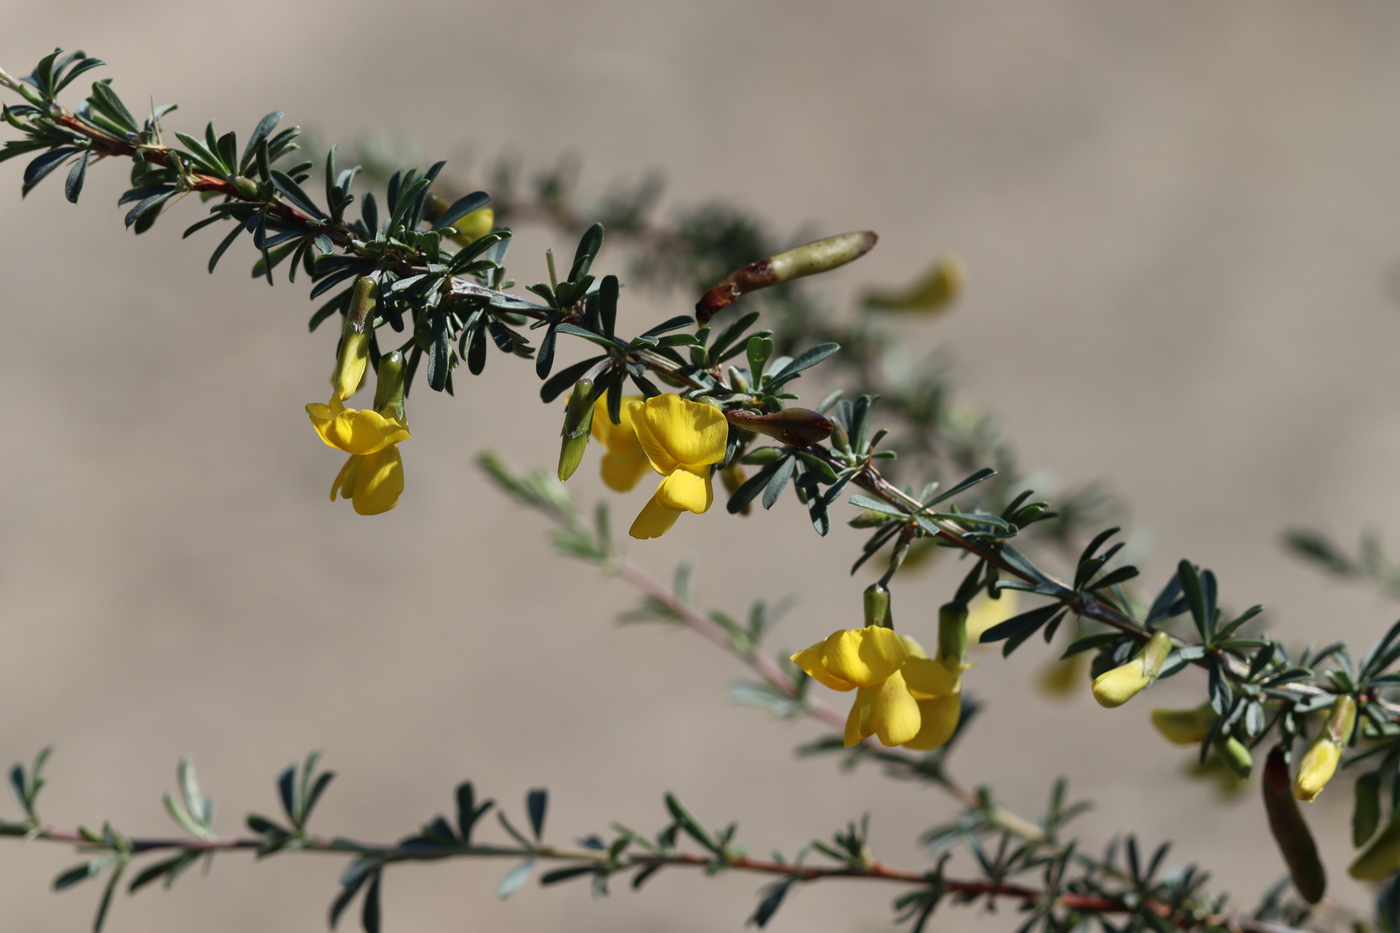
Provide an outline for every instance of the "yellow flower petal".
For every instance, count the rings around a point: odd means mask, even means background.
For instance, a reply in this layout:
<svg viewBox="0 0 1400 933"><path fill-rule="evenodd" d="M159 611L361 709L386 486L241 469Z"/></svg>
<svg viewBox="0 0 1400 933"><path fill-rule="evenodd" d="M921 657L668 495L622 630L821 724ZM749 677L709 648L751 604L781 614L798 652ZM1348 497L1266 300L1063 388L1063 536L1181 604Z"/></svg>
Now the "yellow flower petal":
<svg viewBox="0 0 1400 933"><path fill-rule="evenodd" d="M818 682L831 689L844 692L854 689L854 685L836 677L826 670L821 661L821 650L824 644L820 642L790 657L793 663Z"/></svg>
<svg viewBox="0 0 1400 933"><path fill-rule="evenodd" d="M870 626L866 628L836 632L827 638L822 649L822 663L829 672L839 678L860 687L874 686L897 672L907 657L907 652L899 636L893 630L877 626Z"/></svg>
<svg viewBox="0 0 1400 933"><path fill-rule="evenodd" d="M384 450L361 457L362 462L356 476L352 499L355 511L362 515L380 514L394 508L404 488L403 468L400 454L396 445L391 445Z"/></svg>
<svg viewBox="0 0 1400 933"><path fill-rule="evenodd" d="M350 409L341 412L329 421L317 426L318 432L327 443L351 454L364 455L375 453L411 437L408 430L395 419L387 419L377 412L369 409L358 410Z"/></svg>
<svg viewBox="0 0 1400 933"><path fill-rule="evenodd" d="M897 670L881 684L864 728L874 732L882 744L891 747L903 744L916 738L921 729L921 714L919 705L907 688L901 673Z"/></svg>
<svg viewBox="0 0 1400 933"><path fill-rule="evenodd" d="M633 407L633 422L638 437L655 467L661 472L670 474L678 464L694 467L716 463L723 459L728 435L728 424L722 412L707 405L685 400L672 392L649 399L639 407Z"/></svg>
<svg viewBox="0 0 1400 933"><path fill-rule="evenodd" d="M1341 756L1342 748L1323 734L1307 751L1300 762L1293 786L1293 794L1299 801L1310 802L1315 800L1336 772Z"/></svg>
<svg viewBox="0 0 1400 933"><path fill-rule="evenodd" d="M921 723L919 731L915 737L903 743L904 747L914 750L925 751L943 746L950 740L958 724L961 708L961 691L949 695L929 700L919 700L918 704L921 717Z"/></svg>
<svg viewBox="0 0 1400 933"><path fill-rule="evenodd" d="M352 497L354 487L363 457L350 455L334 479L330 493L330 501L335 501L338 493L341 498L349 499Z"/></svg>
<svg viewBox="0 0 1400 933"><path fill-rule="evenodd" d="M629 492L651 469L650 461L634 438L631 450L615 446L608 449L601 461L601 471L602 479L609 488L618 492Z"/></svg>
<svg viewBox="0 0 1400 933"><path fill-rule="evenodd" d="M654 496L638 515L629 530L629 536L640 539L658 538L671 528L681 512L659 505Z"/></svg>
<svg viewBox="0 0 1400 933"><path fill-rule="evenodd" d="M678 510L687 510L698 514L707 511L713 500L712 484L708 467L701 467L702 472L693 471L684 467L669 474L661 483L655 495L656 501L665 507Z"/></svg>
<svg viewBox="0 0 1400 933"><path fill-rule="evenodd" d="M1134 657L1124 664L1102 673L1093 681L1092 692L1097 702L1103 707L1114 708L1125 703L1152 683L1153 678L1147 675L1141 658Z"/></svg>
<svg viewBox="0 0 1400 933"><path fill-rule="evenodd" d="M865 727L879 690L878 686L862 687L858 690L845 726L843 739L845 747L853 747L870 734Z"/></svg>
<svg viewBox="0 0 1400 933"><path fill-rule="evenodd" d="M928 656L920 643L910 636L901 634L900 636L901 640L904 645L909 656L915 658L927 658Z"/></svg>
<svg viewBox="0 0 1400 933"><path fill-rule="evenodd" d="M937 661L925 658L911 657L906 660L901 670L906 685L917 700L929 700L946 696L959 691L962 667L956 660L949 662Z"/></svg>

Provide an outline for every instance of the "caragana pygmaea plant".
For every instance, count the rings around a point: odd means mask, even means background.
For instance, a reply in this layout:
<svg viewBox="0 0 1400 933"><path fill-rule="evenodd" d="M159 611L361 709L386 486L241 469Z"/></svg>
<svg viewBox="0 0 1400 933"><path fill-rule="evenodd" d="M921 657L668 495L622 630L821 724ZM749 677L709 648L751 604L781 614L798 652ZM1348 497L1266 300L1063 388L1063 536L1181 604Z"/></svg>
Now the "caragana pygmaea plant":
<svg viewBox="0 0 1400 933"><path fill-rule="evenodd" d="M315 440L346 455L329 489L366 517L389 511L413 488L399 446L412 439L408 403L416 386L452 393L463 372L478 377L494 353L533 361L544 403L565 399L557 468L521 473L488 451L479 464L505 494L553 522L558 550L631 582L645 598L632 617L688 626L751 669L733 697L785 717L816 717L837 731L803 753L839 753L948 792L963 808L956 821L927 830L925 863L896 870L874 856L863 818L785 858L755 859L739 844L734 823L712 830L670 793L655 834L619 826L566 847L545 841L546 791L528 791L522 817L497 810L499 831L482 841L477 824L495 806L466 781L455 788L455 818L437 817L400 842L381 844L311 833L309 819L332 779L315 754L278 776L280 815L248 815L244 835L220 833L188 758L164 804L182 836L130 836L113 827L64 829L43 822L36 807L49 752L10 772L20 816L0 823L0 835L74 845L85 860L55 880L58 889L105 877L94 926L102 929L116 890L165 883L219 851L343 853L349 863L329 910L332 927L356 901L364 930L382 928L380 889L389 865L449 858L510 859L497 893L507 898L538 872L541 885L588 879L599 894L619 875L637 887L664 868L745 871L768 878L750 921L766 925L794 886L834 878L900 883L894 916L920 932L938 907L1014 902L1024 931L1222 929L1268 932L1328 926L1311 908L1325 897L1327 876L1302 805L1342 782L1354 787L1352 876L1381 883L1376 924L1400 929L1400 812L1382 802L1400 796L1400 624L1356 661L1341 643L1294 653L1252 624L1259 606L1232 617L1220 608L1216 575L1186 559L1154 590L1137 588L1138 569L1123 563L1093 492L1037 500L990 421L950 406L946 371L935 362L898 380L884 372L881 314L936 314L957 296L966 274L957 259L942 259L908 288L871 290L854 324L825 314L795 282L857 260L877 244L876 233L857 230L782 249L742 212L704 207L668 227L649 218L656 188L648 182L593 212L575 206L561 177L547 178L532 202L503 173L496 193L451 191L440 162L426 169L375 166L339 168L335 148L320 162L298 159L298 131L272 112L243 141L208 125L201 137L166 129L167 105L138 118L104 79L77 101L61 102L71 84L103 62L57 50L21 79L0 70L10 130L0 161L24 156L23 193L64 168L64 196L76 204L91 166L118 158L131 164L125 225L142 234L192 192L209 207L185 236L213 227L220 236L209 270L247 233L256 277L305 276L316 304L308 326L328 340L331 392L305 405ZM950 751L975 738L967 644L1000 644L1006 656L1040 633L1048 645L1063 630L1069 641L1051 680L1088 676L1098 703L1115 708L1188 668L1202 689L1199 707L1152 713L1162 735L1243 778L1263 761L1258 827L1274 838L1290 875L1252 910L1207 892L1204 870L1166 867L1167 844L1148 853L1128 831L1095 856L1065 836L1065 823L1084 809L1055 781L1040 819L1025 819L951 774ZM878 581L863 588L861 625L825 632L799 653L770 655L763 638L782 608L758 602L743 622L694 604L686 564L667 587L615 549L606 502L586 518L564 485L593 448L608 488L627 491L654 474L655 493L627 530L637 540L662 536L712 511L718 478L730 515L750 517L792 494L822 536L836 517L871 533L853 564L883 563ZM632 334L616 273L594 274L606 230L628 244L637 282L690 289L696 310ZM945 549L963 556L966 571L925 632L899 612L899 572ZM546 256L547 279L518 292L505 267L512 223L541 222L579 242L567 267ZM1293 546L1336 572L1393 585L1397 575L1373 555L1356 562L1316 535L1294 533ZM803 405L794 388L812 370L841 387ZM555 349L562 338L588 346L584 360L556 368ZM1044 553L1071 558L1063 578L1045 569ZM964 873L948 867L953 848L971 855Z"/></svg>

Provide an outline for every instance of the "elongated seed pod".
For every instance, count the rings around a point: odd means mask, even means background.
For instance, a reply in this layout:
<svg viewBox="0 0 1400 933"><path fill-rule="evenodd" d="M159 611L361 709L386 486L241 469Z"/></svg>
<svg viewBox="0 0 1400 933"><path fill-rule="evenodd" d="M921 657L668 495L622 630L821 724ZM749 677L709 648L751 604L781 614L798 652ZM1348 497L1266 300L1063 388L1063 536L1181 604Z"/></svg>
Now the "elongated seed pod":
<svg viewBox="0 0 1400 933"><path fill-rule="evenodd" d="M741 268L704 293L696 307L696 319L699 324L705 325L714 314L744 295L763 288L784 283L809 275L831 270L859 258L873 248L879 237L871 230L843 234L806 244L768 258L759 260Z"/></svg>
<svg viewBox="0 0 1400 933"><path fill-rule="evenodd" d="M892 616L890 608L890 593L887 587L878 582L866 588L863 595L864 621L866 626L880 626L892 629Z"/></svg>
<svg viewBox="0 0 1400 933"><path fill-rule="evenodd" d="M1295 887L1300 895L1309 903L1318 903L1325 893L1326 876L1313 838L1292 791L1288 765L1282 748L1275 746L1267 757L1262 784L1263 799L1271 830L1289 870Z"/></svg>
<svg viewBox="0 0 1400 933"><path fill-rule="evenodd" d="M775 413L760 414L739 409L726 410L725 415L730 424L742 429L761 433L794 447L803 448L822 441L831 435L834 423L818 412L802 408L789 408Z"/></svg>

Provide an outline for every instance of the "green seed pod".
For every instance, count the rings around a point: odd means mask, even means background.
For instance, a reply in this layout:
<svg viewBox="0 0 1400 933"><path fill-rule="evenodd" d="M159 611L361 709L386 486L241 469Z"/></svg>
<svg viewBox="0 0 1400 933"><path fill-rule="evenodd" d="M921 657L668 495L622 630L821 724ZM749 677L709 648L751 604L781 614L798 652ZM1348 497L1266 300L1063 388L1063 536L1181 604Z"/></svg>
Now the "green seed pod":
<svg viewBox="0 0 1400 933"><path fill-rule="evenodd" d="M1282 747L1275 747L1268 754L1262 784L1264 802L1272 833L1287 864L1295 887L1300 895L1309 903L1316 904L1322 899L1326 888L1326 876L1315 843L1291 790L1288 765ZM1396 846L1396 855L1400 857L1400 846ZM1356 877L1356 865L1351 871Z"/></svg>
<svg viewBox="0 0 1400 933"><path fill-rule="evenodd" d="M750 264L735 272L704 293L696 307L696 320L702 325L707 324L714 314L747 293L809 275L834 269L862 256L876 244L878 237L873 231L863 231L844 234L813 242Z"/></svg>
<svg viewBox="0 0 1400 933"><path fill-rule="evenodd" d="M939 610L939 659L945 662L954 661L961 663L966 659L968 639L967 630L968 606L964 603L955 601L944 604Z"/></svg>
<svg viewBox="0 0 1400 933"><path fill-rule="evenodd" d="M395 350L382 356L377 373L377 380L374 408L386 417L393 417L404 424L404 396L406 368L402 352Z"/></svg>
<svg viewBox="0 0 1400 933"><path fill-rule="evenodd" d="M1374 833L1379 823L1381 806L1380 797L1381 773L1377 769L1358 776L1354 786L1355 798L1352 819L1352 835L1354 847L1360 848Z"/></svg>
<svg viewBox="0 0 1400 933"><path fill-rule="evenodd" d="M588 441L594 409L594 383L593 379L583 378L576 383L568 402L563 426L560 456L558 466L558 478L562 481L567 480L580 464Z"/></svg>
<svg viewBox="0 0 1400 933"><path fill-rule="evenodd" d="M236 175L228 178L229 183L240 197L249 200L258 200L262 198L258 183L244 176Z"/></svg>
<svg viewBox="0 0 1400 933"><path fill-rule="evenodd" d="M784 452L781 448L773 447L761 447L748 452L740 461L747 465L766 465L782 458Z"/></svg>
<svg viewBox="0 0 1400 933"><path fill-rule="evenodd" d="M877 582L866 588L863 598L865 625L892 628L892 615L890 609L890 592L886 586Z"/></svg>
<svg viewBox="0 0 1400 933"><path fill-rule="evenodd" d="M789 408L774 413L760 414L740 409L729 409L724 412L730 424L741 429L760 433L778 440L792 447L805 448L826 439L832 433L833 423L818 412L801 408Z"/></svg>

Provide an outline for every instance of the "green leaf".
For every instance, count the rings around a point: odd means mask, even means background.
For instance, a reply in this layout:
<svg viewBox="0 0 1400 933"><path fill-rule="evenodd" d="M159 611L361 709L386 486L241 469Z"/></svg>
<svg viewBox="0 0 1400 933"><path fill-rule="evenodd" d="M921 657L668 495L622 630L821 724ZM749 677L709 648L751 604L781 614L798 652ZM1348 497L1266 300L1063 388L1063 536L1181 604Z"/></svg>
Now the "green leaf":
<svg viewBox="0 0 1400 933"><path fill-rule="evenodd" d="M548 801L548 793L546 789L540 788L530 790L527 795L527 809L534 837L537 841L541 839Z"/></svg>
<svg viewBox="0 0 1400 933"><path fill-rule="evenodd" d="M489 195L483 191L476 191L463 197L452 203L438 219L431 225L430 230L439 231L446 227L451 226L471 212L481 209L490 201Z"/></svg>
<svg viewBox="0 0 1400 933"><path fill-rule="evenodd" d="M124 129L133 134L140 133L140 127L124 104L108 84L109 80L96 82L92 86L92 95L91 99L93 107L117 123Z"/></svg>
<svg viewBox="0 0 1400 933"><path fill-rule="evenodd" d="M82 190L89 161L91 150L84 150L79 158L70 171L65 184L65 198L72 203L77 203Z"/></svg>
<svg viewBox="0 0 1400 933"><path fill-rule="evenodd" d="M776 385L788 381L801 372L818 364L840 350L840 345L835 343L824 343L805 351L785 365L782 369L772 375L771 384Z"/></svg>
<svg viewBox="0 0 1400 933"><path fill-rule="evenodd" d="M316 219L324 219L328 216L319 208L299 185L287 174L274 168L270 173L272 184L283 196L290 203L298 209Z"/></svg>

